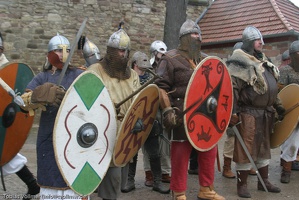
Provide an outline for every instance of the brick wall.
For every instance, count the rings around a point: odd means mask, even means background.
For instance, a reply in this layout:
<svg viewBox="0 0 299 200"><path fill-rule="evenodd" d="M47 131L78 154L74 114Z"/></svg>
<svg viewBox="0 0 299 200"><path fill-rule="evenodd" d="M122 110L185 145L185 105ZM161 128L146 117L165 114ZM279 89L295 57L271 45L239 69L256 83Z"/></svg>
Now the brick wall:
<svg viewBox="0 0 299 200"><path fill-rule="evenodd" d="M14 0L0 0L0 30L3 35L5 43L5 54L10 61L15 61L27 63L37 73L42 70L42 66L45 60L48 42L57 32L62 35L67 37L71 44L85 16L89 18L83 34L96 44L100 50L103 56L106 50L106 43L111 34L117 30L120 21L124 21L126 30L131 39L132 52L139 50L149 54L149 46L155 39L163 40L163 30L165 18L165 8L166 0L57 0L53 1L35 0L24 0L20 1ZM188 18L195 20L201 13L204 7L196 6L188 6L187 12ZM72 62L76 66L84 64L84 60L79 51L75 51Z"/></svg>

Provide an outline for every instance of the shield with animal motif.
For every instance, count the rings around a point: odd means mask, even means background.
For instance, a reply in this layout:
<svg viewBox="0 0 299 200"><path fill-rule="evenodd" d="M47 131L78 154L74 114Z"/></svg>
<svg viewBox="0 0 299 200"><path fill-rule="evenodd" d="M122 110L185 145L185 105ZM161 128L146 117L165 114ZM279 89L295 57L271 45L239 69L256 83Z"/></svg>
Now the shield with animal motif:
<svg viewBox="0 0 299 200"><path fill-rule="evenodd" d="M61 173L64 179L71 189L80 195L86 196L94 192L103 179L109 167L111 160L116 137L117 129L116 116L115 109L107 89L99 76L93 72L85 72L78 76L67 91L57 114L54 129L53 138L55 158Z"/></svg>
<svg viewBox="0 0 299 200"><path fill-rule="evenodd" d="M34 117L29 115L27 112L23 112L20 108L14 101L13 97L9 95L7 91L0 86L0 100L1 98L0 108L0 166L4 165L12 159L20 150L24 144L26 140L31 128L33 123ZM31 68L27 65L23 63L10 62L0 67L0 78L16 93L14 94L20 95L24 93L28 83L31 81L34 76L34 73Z"/></svg>
<svg viewBox="0 0 299 200"><path fill-rule="evenodd" d="M290 84L285 87L279 92L278 96L281 100L282 104L286 110L285 115L282 121L277 121L279 122L275 123L274 130L270 137L270 147L273 148L279 147L282 143L286 141L287 139L292 133L296 127L298 123L299 117L299 85L297 84Z"/></svg>
<svg viewBox="0 0 299 200"><path fill-rule="evenodd" d="M214 56L210 56L201 61L196 68L189 81L185 95L184 108L184 117L185 129L188 138L193 147L200 151L207 151L214 147L224 134L228 125L231 116L233 100L233 96L231 79L225 64L220 58Z"/></svg>
<svg viewBox="0 0 299 200"><path fill-rule="evenodd" d="M119 167L123 166L131 160L136 154L146 140L152 128L158 110L159 102L159 90L157 86L153 84L150 84L138 93L135 97L124 118L122 122L118 133L117 140L114 150L113 156L114 164Z"/></svg>

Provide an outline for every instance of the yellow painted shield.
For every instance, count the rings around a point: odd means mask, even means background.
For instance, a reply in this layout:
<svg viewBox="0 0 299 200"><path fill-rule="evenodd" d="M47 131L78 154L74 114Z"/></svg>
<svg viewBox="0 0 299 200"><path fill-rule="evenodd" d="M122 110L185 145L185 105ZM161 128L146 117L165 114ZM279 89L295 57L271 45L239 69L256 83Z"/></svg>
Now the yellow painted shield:
<svg viewBox="0 0 299 200"><path fill-rule="evenodd" d="M151 84L145 88L138 93L129 109L124 118L118 133L117 141L114 149L113 158L114 164L119 167L123 166L131 160L136 154L146 140L152 128L155 119L159 104L159 90L157 86L153 84ZM135 132L134 128L137 124L143 124L143 129L139 132Z"/></svg>
<svg viewBox="0 0 299 200"><path fill-rule="evenodd" d="M274 133L271 134L270 143L270 147L273 148L279 147L283 142L287 140L288 136L289 137L296 127L299 119L299 85L297 84L290 84L282 89L279 93L278 95L281 100L283 105L286 110L286 114L283 120L279 122L276 123L274 129Z"/></svg>

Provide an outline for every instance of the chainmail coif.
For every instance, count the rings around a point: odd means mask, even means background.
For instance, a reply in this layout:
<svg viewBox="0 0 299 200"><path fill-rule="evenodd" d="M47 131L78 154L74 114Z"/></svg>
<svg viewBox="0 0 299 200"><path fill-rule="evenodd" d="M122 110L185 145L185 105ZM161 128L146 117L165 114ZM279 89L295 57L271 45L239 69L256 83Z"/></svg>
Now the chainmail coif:
<svg viewBox="0 0 299 200"><path fill-rule="evenodd" d="M118 54L119 49L118 49L111 47L107 47L107 53L104 57L100 62L104 69L107 74L112 78L116 78L122 80L124 80L130 78L131 73L130 71L130 67L126 64L128 64L128 55L126 58L122 57Z"/></svg>
<svg viewBox="0 0 299 200"><path fill-rule="evenodd" d="M183 56L192 60L197 64L199 63L201 59L200 54L201 46L201 42L199 39L195 39L191 37L191 34L186 34L188 35L183 35L180 39L180 43L178 47L178 49Z"/></svg>

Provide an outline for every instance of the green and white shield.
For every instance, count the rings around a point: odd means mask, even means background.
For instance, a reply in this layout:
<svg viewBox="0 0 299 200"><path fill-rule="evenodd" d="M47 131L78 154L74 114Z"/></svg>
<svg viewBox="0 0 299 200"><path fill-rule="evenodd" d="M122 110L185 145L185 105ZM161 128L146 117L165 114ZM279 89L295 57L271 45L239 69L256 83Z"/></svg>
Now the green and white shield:
<svg viewBox="0 0 299 200"><path fill-rule="evenodd" d="M115 109L106 87L100 77L93 72L84 72L75 80L66 93L58 112L55 123L53 136L55 155L58 166L63 177L71 189L80 195L86 196L90 194L98 187L106 173L111 162L117 131L116 114Z"/></svg>

